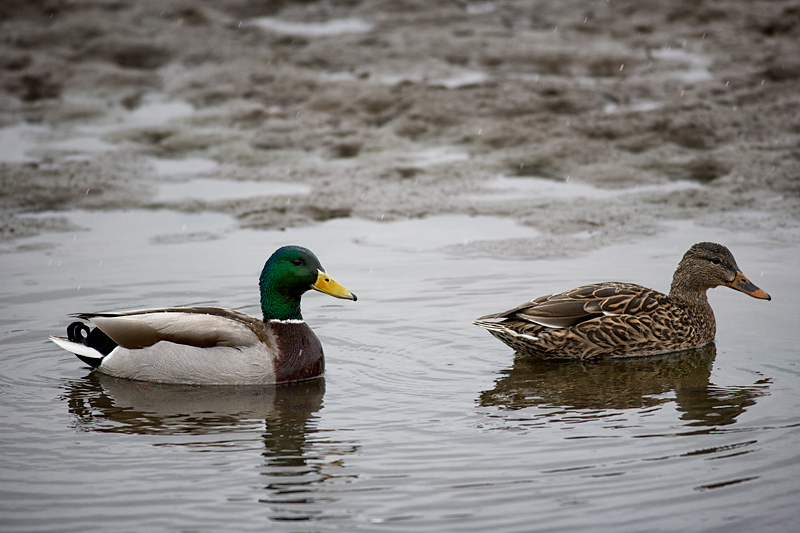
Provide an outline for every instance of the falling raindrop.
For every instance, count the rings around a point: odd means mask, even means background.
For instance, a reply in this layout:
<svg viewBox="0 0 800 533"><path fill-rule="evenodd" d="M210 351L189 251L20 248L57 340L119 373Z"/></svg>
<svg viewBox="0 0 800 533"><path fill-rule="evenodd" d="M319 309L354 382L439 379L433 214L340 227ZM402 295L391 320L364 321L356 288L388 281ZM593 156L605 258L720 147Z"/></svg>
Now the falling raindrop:
<svg viewBox="0 0 800 533"><path fill-rule="evenodd" d="M624 63L623 65L622 63L619 69L621 71L622 71L624 67Z"/></svg>

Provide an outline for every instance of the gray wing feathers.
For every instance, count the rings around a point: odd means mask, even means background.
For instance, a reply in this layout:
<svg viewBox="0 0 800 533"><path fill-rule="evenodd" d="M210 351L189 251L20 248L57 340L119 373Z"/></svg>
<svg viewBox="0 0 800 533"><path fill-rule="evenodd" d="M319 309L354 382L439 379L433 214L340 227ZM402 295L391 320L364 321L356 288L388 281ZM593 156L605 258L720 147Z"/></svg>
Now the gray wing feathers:
<svg viewBox="0 0 800 533"><path fill-rule="evenodd" d="M149 347L160 341L166 341L203 348L222 346L240 348L254 345L260 342L258 337L249 326L233 317L228 317L216 314L170 311L165 312L140 312L116 315L105 314L86 317L120 346L130 349Z"/></svg>

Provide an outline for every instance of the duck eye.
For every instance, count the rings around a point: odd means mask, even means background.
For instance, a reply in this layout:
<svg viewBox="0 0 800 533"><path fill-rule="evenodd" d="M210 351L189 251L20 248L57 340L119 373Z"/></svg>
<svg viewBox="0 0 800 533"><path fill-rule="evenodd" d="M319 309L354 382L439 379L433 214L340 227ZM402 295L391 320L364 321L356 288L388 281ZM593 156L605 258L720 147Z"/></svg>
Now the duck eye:
<svg viewBox="0 0 800 533"><path fill-rule="evenodd" d="M710 260L713 264L717 265L721 264L721 260L720 259L715 257L715 258L710 259Z"/></svg>
<svg viewBox="0 0 800 533"><path fill-rule="evenodd" d="M293 265L298 266L302 265L303 263L301 259L295 259L291 261Z"/></svg>

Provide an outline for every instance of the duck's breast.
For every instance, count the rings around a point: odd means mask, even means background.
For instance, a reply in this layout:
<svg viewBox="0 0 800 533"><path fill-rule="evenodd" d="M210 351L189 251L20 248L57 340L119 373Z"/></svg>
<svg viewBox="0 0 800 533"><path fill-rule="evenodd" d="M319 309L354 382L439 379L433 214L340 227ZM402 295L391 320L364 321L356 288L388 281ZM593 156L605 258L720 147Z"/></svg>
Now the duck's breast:
<svg viewBox="0 0 800 533"><path fill-rule="evenodd" d="M324 356L321 343L309 326L302 320L292 320L284 321L272 320L268 322L268 327L274 336L278 349L278 354L275 363L275 379L276 383L288 382L309 379L319 376L324 372Z"/></svg>

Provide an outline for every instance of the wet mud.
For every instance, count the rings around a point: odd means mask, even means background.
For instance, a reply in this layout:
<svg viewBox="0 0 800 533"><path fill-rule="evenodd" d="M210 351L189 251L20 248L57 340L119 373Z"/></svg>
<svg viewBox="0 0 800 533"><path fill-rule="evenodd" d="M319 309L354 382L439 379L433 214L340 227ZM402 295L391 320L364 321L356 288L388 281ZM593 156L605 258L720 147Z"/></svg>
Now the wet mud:
<svg viewBox="0 0 800 533"><path fill-rule="evenodd" d="M777 239L797 240L800 206L800 3L793 1L654 1L564 2L378 1L337 0L314 2L228 0L216 2L18 0L0 5L0 239L70 228L64 217L25 217L25 213L74 209L167 208L189 212L209 209L233 215L242 227L271 228L304 225L340 217L393 220L444 214L506 216L540 231L536 240L475 241L460 252L495 255L511 251L536 257L568 254L659 232L666 220L691 219L699 224L745 229ZM177 197L159 191L159 186L198 179L294 184L297 188L264 194Z"/></svg>

